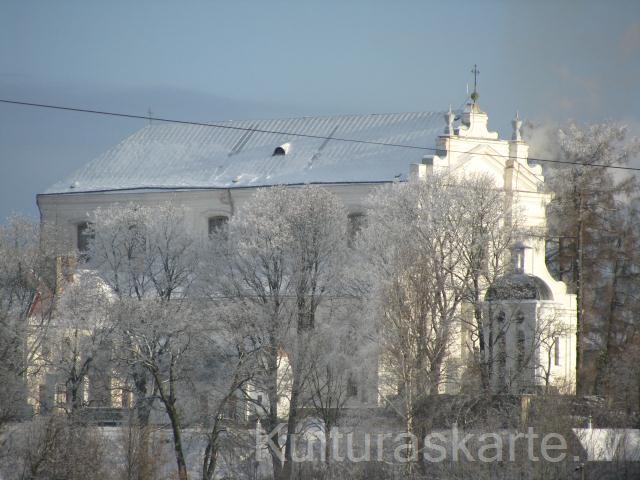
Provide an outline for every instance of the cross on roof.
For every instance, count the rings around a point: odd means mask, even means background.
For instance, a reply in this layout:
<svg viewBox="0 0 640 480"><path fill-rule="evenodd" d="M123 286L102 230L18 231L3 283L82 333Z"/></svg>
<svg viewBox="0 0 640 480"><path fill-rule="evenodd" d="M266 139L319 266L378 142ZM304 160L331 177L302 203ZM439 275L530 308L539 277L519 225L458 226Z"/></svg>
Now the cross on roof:
<svg viewBox="0 0 640 480"><path fill-rule="evenodd" d="M474 89L472 94L471 95L471 99L472 99L475 104L479 96L477 88L477 79L478 75L480 72L478 68L477 69L477 64L474 64L474 66L471 72L474 76Z"/></svg>

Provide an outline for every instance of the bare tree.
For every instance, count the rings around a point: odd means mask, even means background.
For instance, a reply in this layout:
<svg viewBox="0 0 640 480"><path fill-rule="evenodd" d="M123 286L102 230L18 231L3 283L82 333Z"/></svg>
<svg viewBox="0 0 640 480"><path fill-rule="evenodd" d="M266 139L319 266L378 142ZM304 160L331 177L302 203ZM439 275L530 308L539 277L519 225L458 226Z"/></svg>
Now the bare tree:
<svg viewBox="0 0 640 480"><path fill-rule="evenodd" d="M280 374L283 359L282 352L289 334L292 312L289 299L290 291L290 269L287 257L287 246L289 234L285 219L288 209L285 189L260 190L229 223L228 228L213 236L210 246L212 250L208 257L207 271L210 275L209 285L216 286L212 294L234 302L245 312L245 318L254 319L254 334L261 347L254 382L257 388L266 394L267 400L256 405L265 427L270 434L269 450L272 460L274 477L279 479L281 468L280 458L281 452L280 439L276 431L279 424L278 406L285 392Z"/></svg>
<svg viewBox="0 0 640 480"><path fill-rule="evenodd" d="M496 185L495 179L487 175L474 175L459 179L457 194L463 198L463 202L467 207L464 215L453 230L459 240L456 248L460 249L463 267L459 279L465 283L464 303L472 310L472 315L463 315L463 334L466 340L466 351L463 355L470 354L469 366L474 374L479 373L481 388L485 394L489 393L493 366L493 352L496 342L501 341L500 335L488 336L491 330L486 327L488 321L485 317L485 295L488 289L512 269L510 254L514 244L524 233L520 224L520 214L514 203L518 201Z"/></svg>
<svg viewBox="0 0 640 480"><path fill-rule="evenodd" d="M32 421L19 424L10 433L11 444L0 465L0 472L3 478L21 480L42 480L54 478L77 480L92 478L99 480L112 478L107 465L106 443L98 428L85 425L66 416L56 415L38 415Z"/></svg>
<svg viewBox="0 0 640 480"><path fill-rule="evenodd" d="M278 405L284 394L288 394L288 433L284 448L284 469L280 468L280 451L271 449L274 477L290 478L293 441L299 419L299 412L309 372L308 346L315 326L319 309L325 298L339 291L340 273L347 246L347 214L337 198L322 188L310 187L291 189L278 187L259 191L229 223L227 249L220 256L228 261L223 269L226 280L221 289L229 295L241 298L253 314L258 313L264 324L256 330L261 337L261 388L267 393L268 401L264 408L266 428L272 433L279 423ZM278 372L285 351L291 370L291 387L283 391L282 378ZM279 440L274 433L271 444L280 450Z"/></svg>
<svg viewBox="0 0 640 480"><path fill-rule="evenodd" d="M575 163L571 165L554 166L548 185L555 197L549 208L549 227L551 237L559 238L557 255L550 256L556 259L559 273L576 294L578 326L576 336L577 343L576 376L578 393L585 393L588 389L586 383L593 383L592 379L587 382L584 361L584 351L586 339L600 343L606 326L598 324L597 315L593 315L601 301L595 294L600 283L612 281L607 274L603 275L608 269L618 237L612 222L616 217L615 212L623 207L624 201L636 188L635 177L616 175L606 167L625 165L639 150L639 142L626 140L626 130L623 126L603 124L580 127L574 123L558 131L557 152L561 158ZM607 368L601 361L599 368ZM604 359L608 356L605 345Z"/></svg>
<svg viewBox="0 0 640 480"><path fill-rule="evenodd" d="M368 388L367 377L363 378L363 370L362 365L371 359L367 345L368 327L370 327L362 317L362 304L356 299L339 298L330 301L322 313L322 321L315 330L310 347L310 371L305 392L305 402L319 426L324 432L324 458L326 465L330 467L332 456L332 433L348 414L347 405L366 397Z"/></svg>
<svg viewBox="0 0 640 480"><path fill-rule="evenodd" d="M360 242L360 248L367 259L365 276L374 277L370 284L371 303L377 308L382 353L380 378L384 396L401 401L407 432L424 437L424 403L427 396L458 389L463 366L454 360L452 342L467 330L478 348L477 359L484 359L487 346L482 309L483 295L490 282L504 271L505 252L512 241L511 210L504 196L487 176L459 177L451 175L432 175L425 180L384 187L373 196L369 224ZM464 310L465 305L470 306L473 320L469 320ZM490 377L487 373L482 382L488 387Z"/></svg>
<svg viewBox="0 0 640 480"><path fill-rule="evenodd" d="M126 304L133 299L139 301L154 295L153 288L150 278L150 252L145 231L147 218L151 212L147 208L132 204L97 209L91 216L89 234L90 238L88 267L96 271L111 289L117 298L117 304ZM149 421L149 416L154 398L154 393L149 372L132 358L122 359L122 369L127 384L131 384L134 398L133 407L137 414L140 425L144 427ZM128 342L127 334L122 332L122 342ZM124 352L133 352L132 344ZM121 323L117 316L114 321Z"/></svg>
<svg viewBox="0 0 640 480"><path fill-rule="evenodd" d="M120 309L115 310L120 328L120 350L127 354L122 358L133 378L138 405L142 407L141 418L144 425L148 420L148 413L154 395L149 395L147 384L151 383L153 392L160 401L170 423L179 478L186 479L188 475L183 443L181 417L178 406L179 384L190 353L190 347L201 325L195 312L192 303L188 302L189 290L194 278L196 255L196 241L185 225L183 212L170 203L150 210L140 206L117 207L96 212L92 220L93 239L90 253L91 263L102 275L120 300Z"/></svg>
<svg viewBox="0 0 640 480"><path fill-rule="evenodd" d="M316 187L308 187L298 190L289 190L289 213L286 218L290 234L289 256L292 260L291 279L296 307L296 331L290 351L290 360L292 368L292 379L287 430L287 438L285 446L284 478L290 478L291 474L293 447L292 440L297 428L300 403L304 396L304 391L310 370L309 344L313 341L313 333L320 307L326 296L339 292L342 268L347 246L347 216L345 208L335 196L326 190Z"/></svg>
<svg viewBox="0 0 640 480"><path fill-rule="evenodd" d="M210 272L218 270L217 245L212 251L186 227L184 214L180 208L167 204L151 210L141 206L131 205L97 212L92 221L93 238L89 264L99 271L111 289L116 300L111 310L111 316L120 333L115 346L125 373L132 378L141 427L147 424L151 407L156 400L166 415L172 432L174 451L179 478L186 479L189 471L184 444L184 430L187 425L201 424L206 439L202 462L202 479L211 479L215 473L220 447L220 434L224 431L223 412L253 375L249 362L259 347L250 328L251 322L241 315L237 307L218 298L219 289Z"/></svg>
<svg viewBox="0 0 640 480"><path fill-rule="evenodd" d="M55 374L59 384L65 387L65 398L59 406L69 413L76 413L83 407L89 405L88 381L90 373L95 373L94 380L101 376L110 377L110 363L99 361L103 355L111 350L115 325L109 312L111 301L109 288L92 272L84 270L75 273L70 281L65 282L56 299L54 312L44 341L46 345L46 355L40 355L39 360L49 373ZM102 396L109 395L108 391L102 392Z"/></svg>
<svg viewBox="0 0 640 480"><path fill-rule="evenodd" d="M199 339L202 354L192 363L192 389L197 395L205 397L207 401L194 409L199 418L206 446L202 455L202 480L212 480L224 448L236 443L246 451L255 446L246 444L241 433L246 412L238 410L238 404L245 405L245 392L254 378L260 347L256 339L253 321L244 316L245 311L233 303L210 299L212 303Z"/></svg>

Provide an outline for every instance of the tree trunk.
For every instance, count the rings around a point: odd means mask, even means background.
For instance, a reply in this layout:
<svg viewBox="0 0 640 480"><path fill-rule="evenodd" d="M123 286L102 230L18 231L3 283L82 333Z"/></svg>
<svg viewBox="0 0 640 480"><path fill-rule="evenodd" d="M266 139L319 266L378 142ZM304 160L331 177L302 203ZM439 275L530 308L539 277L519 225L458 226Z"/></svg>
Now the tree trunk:
<svg viewBox="0 0 640 480"><path fill-rule="evenodd" d="M482 389L486 394L490 389L490 377L487 365L487 354L485 334L484 330L482 309L481 305L479 280L477 276L474 276L473 281L473 287L474 303L473 307L474 311L475 328L477 329L479 348L479 357L480 377Z"/></svg>
<svg viewBox="0 0 640 480"><path fill-rule="evenodd" d="M301 387L301 376L299 367L297 364L293 369L293 378L289 410L289 415L287 425L287 433L285 445L285 456L284 463L281 474L281 478L284 480L290 479L292 474L292 468L293 448L295 448L294 436L296 431L298 416L298 406Z"/></svg>
<svg viewBox="0 0 640 480"><path fill-rule="evenodd" d="M267 393L269 404L269 410L264 423L268 434L271 435L268 449L272 460L273 476L274 479L280 479L282 472L281 451L275 449L280 447L278 431L274 431L279 427L278 410L278 346L275 340L275 336L271 335L269 346L267 353L268 357L266 360L267 364ZM276 447L271 446L276 445Z"/></svg>
<svg viewBox="0 0 640 480"><path fill-rule="evenodd" d="M583 370L583 347L584 311L583 304L584 300L583 295L583 271L584 231L583 210L583 202L581 193L578 193L577 204L578 215L577 234L577 243L576 247L577 251L575 266L576 292L576 306L577 312L576 335L576 394L582 394L584 388L582 376Z"/></svg>
<svg viewBox="0 0 640 480"><path fill-rule="evenodd" d="M178 417L178 413L176 410L174 405L172 405L166 409L170 420L174 442L174 451L175 453L178 471L178 478L181 480L188 480L188 476L181 438L181 430L180 421Z"/></svg>
<svg viewBox="0 0 640 480"><path fill-rule="evenodd" d="M328 469L331 462L332 447L331 444L331 432L332 428L330 424L325 421L325 463Z"/></svg>
<svg viewBox="0 0 640 480"><path fill-rule="evenodd" d="M217 425L218 421L217 418L214 422L214 426L212 430L212 433L208 438L203 461L202 480L212 480L214 477L218 456L218 449L217 444L218 438Z"/></svg>
<svg viewBox="0 0 640 480"><path fill-rule="evenodd" d="M166 412L169 418L172 430L174 447L174 451L176 459L179 480L188 480L188 475L181 437L181 427L179 413L176 408L174 369L173 360L172 358L169 368L169 393L166 392L162 380L159 378L157 369L153 369L152 373L161 399L165 407Z"/></svg>
<svg viewBox="0 0 640 480"><path fill-rule="evenodd" d="M611 291L606 328L606 337L605 350L601 354L598 362L594 384L594 394L599 395L606 394L604 383L615 341L614 338L615 333L614 324L617 301L618 301L617 293L619 273L619 250L621 246L620 238L617 241L617 248L615 252L615 257L612 274L613 274L611 287Z"/></svg>

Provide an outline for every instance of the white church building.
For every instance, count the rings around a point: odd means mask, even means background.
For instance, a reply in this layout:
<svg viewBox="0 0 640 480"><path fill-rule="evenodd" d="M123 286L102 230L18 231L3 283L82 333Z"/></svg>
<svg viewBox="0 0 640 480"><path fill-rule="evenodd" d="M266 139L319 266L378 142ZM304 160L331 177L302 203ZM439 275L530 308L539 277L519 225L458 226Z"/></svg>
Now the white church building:
<svg viewBox="0 0 640 480"><path fill-rule="evenodd" d="M298 186L306 184L320 184L338 196L355 219L366 214L365 199L372 190L382 183L407 181L411 177L424 178L434 171L490 173L523 213L525 226L545 228L546 207L551 197L545 191L541 165L528 164L528 146L521 138L521 121L515 118L512 139L504 140L488 129L488 117L475 102L469 102L462 112L422 112L219 122L216 126L177 124L151 124L141 129L37 197L42 222L54 224L64 231L67 244L81 251L86 247L86 220L95 208L132 202L151 206L170 200L185 207L192 230L204 236L231 217L258 188L276 185ZM507 281L518 286L516 298L503 294L508 290L496 285L486 294L493 315L516 318L497 351L500 376L495 382L507 382L510 390L524 391L523 386L554 384L562 392L569 393L575 389L576 315L575 296L567 293L565 284L552 278L545 263L545 239L538 235L514 246L513 269ZM536 346L528 378L509 381L509 372L520 359L517 350L523 342L530 342L537 323L551 317L562 326L551 339ZM432 152L414 148L397 148L387 144L435 147ZM458 355L464 354L461 340Z"/></svg>

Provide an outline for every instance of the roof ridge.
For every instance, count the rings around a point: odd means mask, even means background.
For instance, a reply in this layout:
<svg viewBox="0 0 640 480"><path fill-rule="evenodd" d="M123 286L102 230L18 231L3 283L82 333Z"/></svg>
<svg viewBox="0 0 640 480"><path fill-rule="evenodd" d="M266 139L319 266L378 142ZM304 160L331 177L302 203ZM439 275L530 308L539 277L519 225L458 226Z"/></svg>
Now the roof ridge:
<svg viewBox="0 0 640 480"><path fill-rule="evenodd" d="M258 118L230 119L224 120L210 120L203 122L213 124L239 122L263 122L268 121L291 120L316 119L320 119L369 117L374 116L397 115L428 114L443 114L447 112L447 110L415 110L417 111L395 112L375 112L355 114L341 114L313 115L291 116L280 117ZM173 123L168 121L162 123Z"/></svg>

